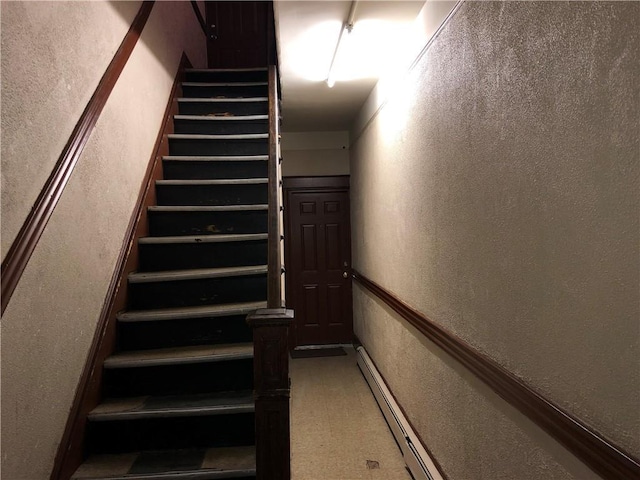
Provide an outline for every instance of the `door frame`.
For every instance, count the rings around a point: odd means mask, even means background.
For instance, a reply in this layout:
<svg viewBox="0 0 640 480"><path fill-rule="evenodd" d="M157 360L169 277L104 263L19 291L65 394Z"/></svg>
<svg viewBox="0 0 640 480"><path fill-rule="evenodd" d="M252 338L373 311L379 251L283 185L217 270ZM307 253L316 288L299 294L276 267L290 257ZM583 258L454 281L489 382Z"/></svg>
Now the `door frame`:
<svg viewBox="0 0 640 480"><path fill-rule="evenodd" d="M331 193L346 192L350 200L350 175L337 175L335 176L299 176L283 177L282 182L283 190L285 251L284 252L285 256L284 260L285 274L285 299L293 299L293 295L289 296L289 292L293 292L293 277L287 273L293 271L290 263L292 258L291 243L286 240L291 237L290 233L292 228L291 221L290 197L292 193L318 192L327 193ZM297 345L297 339L296 332L297 324L295 320L289 329L289 347L292 351ZM349 244L351 248L351 229L350 211L349 214ZM295 305L291 305L287 300L287 308L295 308ZM352 299L349 299L350 304L352 308Z"/></svg>

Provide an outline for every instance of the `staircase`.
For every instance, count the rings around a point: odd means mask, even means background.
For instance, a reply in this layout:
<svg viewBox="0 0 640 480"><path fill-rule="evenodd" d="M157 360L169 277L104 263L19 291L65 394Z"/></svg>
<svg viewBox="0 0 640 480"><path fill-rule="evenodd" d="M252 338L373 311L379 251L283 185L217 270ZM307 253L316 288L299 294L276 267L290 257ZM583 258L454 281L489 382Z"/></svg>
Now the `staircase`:
<svg viewBox="0 0 640 480"><path fill-rule="evenodd" d="M169 155L163 158L163 179L156 182L157 205L148 208L149 236L139 239L139 270L128 277L129 310L118 314L117 351L104 362L103 402L88 415L85 448L87 459L74 474L73 479L160 479L165 480L256 479L252 330L245 321L247 314L266 307L267 291L268 102L267 69L243 70L187 70L179 105L179 114L174 117L174 133L169 136Z"/></svg>

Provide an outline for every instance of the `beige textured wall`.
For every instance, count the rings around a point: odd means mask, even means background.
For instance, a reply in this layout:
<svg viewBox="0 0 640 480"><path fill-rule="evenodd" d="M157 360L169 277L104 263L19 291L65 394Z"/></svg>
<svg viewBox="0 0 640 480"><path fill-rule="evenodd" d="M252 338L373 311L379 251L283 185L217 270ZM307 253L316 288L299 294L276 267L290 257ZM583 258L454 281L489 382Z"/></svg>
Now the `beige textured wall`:
<svg viewBox="0 0 640 480"><path fill-rule="evenodd" d="M183 49L197 68L205 65L205 42L189 2L156 2L142 35L110 97L68 185L16 289L2 319L2 478L32 480L48 478L107 290L161 122ZM30 207L31 195L39 190L75 123L140 5L123 3L24 3L2 2L2 172L3 246L6 226L7 236L12 237ZM19 83L28 80L30 87L20 90Z"/></svg>
<svg viewBox="0 0 640 480"><path fill-rule="evenodd" d="M640 4L633 2L464 2L380 113L352 145L351 165L353 249L354 267L516 374L533 387L636 456L640 456L640 340L638 222L639 205L640 53L637 25L640 18ZM355 286L354 298L355 329L426 443L451 479L591 478L589 473L567 452L365 292Z"/></svg>
<svg viewBox="0 0 640 480"><path fill-rule="evenodd" d="M349 175L349 131L330 131L328 132L282 132L282 176L314 176Z"/></svg>

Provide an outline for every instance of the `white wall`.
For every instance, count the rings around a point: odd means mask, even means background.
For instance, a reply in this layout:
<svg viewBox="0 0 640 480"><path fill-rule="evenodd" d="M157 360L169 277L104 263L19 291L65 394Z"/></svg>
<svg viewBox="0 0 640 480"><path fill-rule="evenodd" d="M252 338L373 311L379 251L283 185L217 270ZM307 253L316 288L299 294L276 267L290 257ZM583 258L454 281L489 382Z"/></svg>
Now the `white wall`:
<svg viewBox="0 0 640 480"><path fill-rule="evenodd" d="M312 176L349 175L349 133L345 131L329 132L283 132L281 145L283 158L282 169L283 176Z"/></svg>
<svg viewBox="0 0 640 480"><path fill-rule="evenodd" d="M528 384L637 457L640 453L640 319L638 233L640 208L638 134L640 130L640 39L637 28L640 6L637 2L464 2L377 113L375 105L364 108L352 139L351 163L352 244L354 268L506 368ZM357 284L354 288L354 328L429 449L450 479L584 479L596 477L570 453Z"/></svg>
<svg viewBox="0 0 640 480"><path fill-rule="evenodd" d="M92 135L2 317L2 478L32 480L48 478L122 243L162 119L183 49L196 67L205 67L205 40L189 2L156 2L145 28L100 117ZM139 2L2 2L2 242L4 255L58 157L73 128L139 8Z"/></svg>

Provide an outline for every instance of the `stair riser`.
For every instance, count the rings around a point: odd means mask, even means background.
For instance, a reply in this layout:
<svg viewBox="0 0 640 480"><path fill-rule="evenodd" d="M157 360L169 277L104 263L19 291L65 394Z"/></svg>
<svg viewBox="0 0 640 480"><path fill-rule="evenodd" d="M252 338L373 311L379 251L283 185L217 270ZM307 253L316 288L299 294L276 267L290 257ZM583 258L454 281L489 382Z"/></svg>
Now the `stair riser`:
<svg viewBox="0 0 640 480"><path fill-rule="evenodd" d="M266 274L262 275L229 277L177 281L173 281L142 283L129 283L131 309L148 309L182 307L204 305L210 305L256 301L266 300L267 292Z"/></svg>
<svg viewBox="0 0 640 480"><path fill-rule="evenodd" d="M240 446L246 446L254 444L254 413L245 413L243 414L157 419L144 419L125 421L89 422L88 431L88 440L91 450L95 453L111 454L145 450L175 449L186 448Z"/></svg>
<svg viewBox="0 0 640 480"><path fill-rule="evenodd" d="M218 98L222 97L229 98L240 98L263 97L268 95L268 89L266 85L246 86L228 86L224 85L218 86L196 86L182 85L183 96L187 98Z"/></svg>
<svg viewBox="0 0 640 480"><path fill-rule="evenodd" d="M134 323L121 322L118 327L119 345L122 350L139 350L197 345L252 342L252 331L246 322L246 315L234 316L157 321L138 322Z"/></svg>
<svg viewBox="0 0 640 480"><path fill-rule="evenodd" d="M220 161L213 162L191 161L177 161L165 160L163 163L164 179L218 179L265 178L268 174L268 166L266 161Z"/></svg>
<svg viewBox="0 0 640 480"><path fill-rule="evenodd" d="M160 184L156 185L157 200L158 205L203 206L215 206L265 204L268 202L268 188L266 182L261 184L231 185L167 185Z"/></svg>
<svg viewBox="0 0 640 480"><path fill-rule="evenodd" d="M155 236L194 235L226 234L267 233L267 210L261 210L257 211L189 212L163 212L153 211L149 212L150 235Z"/></svg>
<svg viewBox="0 0 640 480"><path fill-rule="evenodd" d="M268 154L268 142L266 139L250 140L225 140L183 139L170 138L169 141L169 147L170 155L189 155L212 156L241 155L263 155Z"/></svg>
<svg viewBox="0 0 640 480"><path fill-rule="evenodd" d="M139 244L140 271L153 271L200 268L210 268L257 265L267 264L267 240L259 240L255 241L228 242L212 243L207 242L179 244Z"/></svg>
<svg viewBox="0 0 640 480"><path fill-rule="evenodd" d="M257 120L253 121L245 120L194 120L176 119L174 122L174 129L175 133L188 134L218 134L222 135L229 134L251 134L268 133L268 124L267 120Z"/></svg>
<svg viewBox="0 0 640 480"><path fill-rule="evenodd" d="M238 360L216 362L129 368L105 369L104 374L105 397L114 397L156 395L192 394L253 389L253 359L242 359Z"/></svg>
<svg viewBox="0 0 640 480"><path fill-rule="evenodd" d="M268 75L266 70L260 71L187 71L185 75L185 81L190 82L263 82L267 82Z"/></svg>
<svg viewBox="0 0 640 480"><path fill-rule="evenodd" d="M179 102L179 114L188 115L188 114L197 115L222 114L228 113L234 115L263 115L268 114L268 102L264 101L246 102L226 102Z"/></svg>

